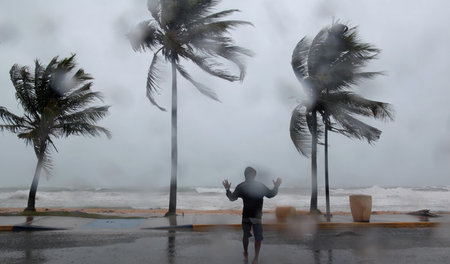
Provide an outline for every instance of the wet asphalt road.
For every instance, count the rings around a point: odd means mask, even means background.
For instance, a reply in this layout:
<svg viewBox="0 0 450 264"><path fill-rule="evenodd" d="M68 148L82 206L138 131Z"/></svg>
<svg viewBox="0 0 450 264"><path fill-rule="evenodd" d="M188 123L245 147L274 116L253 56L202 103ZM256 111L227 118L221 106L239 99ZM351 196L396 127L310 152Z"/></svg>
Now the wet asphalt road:
<svg viewBox="0 0 450 264"><path fill-rule="evenodd" d="M80 230L74 231L10 232L0 232L0 264L27 263L94 263L98 264L131 263L155 263L160 264L171 263L243 263L241 244L241 231L231 231L204 232L155 230L123 230L117 231ZM381 228L346 230L323 230L316 232L293 232L283 233L266 230L259 263L396 263L449 263L450 255L450 227L443 228L393 229ZM250 247L250 258L254 255L252 241Z"/></svg>

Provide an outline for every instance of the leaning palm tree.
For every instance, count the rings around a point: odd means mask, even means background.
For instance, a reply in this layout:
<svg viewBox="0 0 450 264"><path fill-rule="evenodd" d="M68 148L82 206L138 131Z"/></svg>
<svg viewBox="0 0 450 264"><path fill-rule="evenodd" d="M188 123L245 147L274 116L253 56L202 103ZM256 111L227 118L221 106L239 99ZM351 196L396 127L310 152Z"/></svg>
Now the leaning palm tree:
<svg viewBox="0 0 450 264"><path fill-rule="evenodd" d="M47 173L51 173L52 164L50 155L52 147L57 151L54 139L66 137L73 135L97 136L104 134L110 138L110 132L106 129L95 124L107 114L109 106L89 106L101 97L101 93L91 91L93 78L82 69L75 70L76 65L74 60L75 54L70 57L60 60L55 56L47 66L43 65L36 59L34 72L30 72L30 67L15 65L10 69L10 77L16 92L16 98L24 112L23 116L16 115L10 112L4 107L0 107L0 117L5 123L0 125L0 130L13 132L28 145L32 145L37 157L37 164L30 189L26 211L35 211L35 199L41 171L43 168Z"/></svg>
<svg viewBox="0 0 450 264"><path fill-rule="evenodd" d="M308 156L311 152L312 164L312 186L311 211L317 210L317 151L318 137L323 136L325 140L325 181L326 187L327 221L330 217L328 173L328 131L336 132L351 138L364 139L371 143L379 139L381 131L355 118L355 115L370 117L383 120L393 120L393 110L389 104L365 99L354 92L355 86L365 79L369 79L381 74L381 72L365 72L361 70L371 60L376 58L379 50L367 43L361 43L358 38L356 28L349 28L345 24L335 23L328 27L322 29L311 42L305 37L298 43L293 52L292 59L292 65L294 72L303 85L309 100L295 108L292 116L290 129L291 137L296 147L303 155ZM318 125L317 112L322 117L322 124Z"/></svg>
<svg viewBox="0 0 450 264"><path fill-rule="evenodd" d="M245 66L243 62L243 57L252 55L251 51L233 44L233 40L227 36L230 30L242 25L252 25L248 22L237 20L223 20L221 19L240 10L234 9L213 13L213 8L220 2L217 0L148 0L148 8L153 19L142 22L128 35L132 46L135 51L143 51L148 50L153 51L153 58L148 71L146 88L147 96L151 103L161 110L166 111L156 101L154 97L159 90L159 82L161 77L160 64L162 58L171 65L172 73L172 96L171 123L172 129L171 144L172 148L171 155L171 175L168 216L176 214L177 168L177 72L191 83L203 94L218 101L216 93L205 85L195 81L182 65L181 61L191 61L207 73L228 81L242 81L245 74ZM239 74L233 74L228 71L220 60L229 60L239 68Z"/></svg>

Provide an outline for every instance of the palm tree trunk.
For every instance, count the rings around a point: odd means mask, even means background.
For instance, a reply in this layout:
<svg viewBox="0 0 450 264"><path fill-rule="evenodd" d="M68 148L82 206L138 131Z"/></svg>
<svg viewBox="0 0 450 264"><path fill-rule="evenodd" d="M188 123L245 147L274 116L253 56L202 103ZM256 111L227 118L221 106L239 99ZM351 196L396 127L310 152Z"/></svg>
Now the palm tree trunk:
<svg viewBox="0 0 450 264"><path fill-rule="evenodd" d="M325 116L325 130L324 134L325 142L325 184L326 206L326 216L327 222L330 222L331 218L330 211L330 207L329 186L329 182L328 161L328 137L329 121L329 117L327 113ZM329 90L327 86L326 93L327 98L328 98L329 92Z"/></svg>
<svg viewBox="0 0 450 264"><path fill-rule="evenodd" d="M311 213L316 213L317 211L317 157L317 123L316 110L312 111L313 118L313 122L312 127L313 127L312 140L311 161L311 185L312 191L311 195L310 210Z"/></svg>
<svg viewBox="0 0 450 264"><path fill-rule="evenodd" d="M172 124L171 133L171 179L170 183L169 204L169 210L166 214L166 216L176 215L176 210L177 188L177 160L178 156L177 147L177 81L176 66L174 62L172 62L172 97L171 120L171 126Z"/></svg>
<svg viewBox="0 0 450 264"><path fill-rule="evenodd" d="M24 211L27 212L34 212L35 210L35 201L37 189L39 181L42 163L42 157L38 157L38 160L33 179L30 189L29 193L28 202L27 206Z"/></svg>
<svg viewBox="0 0 450 264"><path fill-rule="evenodd" d="M326 204L326 216L327 222L330 222L331 215L330 214L330 203L329 188L328 161L328 127L329 129L328 123L328 119L327 121L326 119L324 136L325 140L325 184Z"/></svg>

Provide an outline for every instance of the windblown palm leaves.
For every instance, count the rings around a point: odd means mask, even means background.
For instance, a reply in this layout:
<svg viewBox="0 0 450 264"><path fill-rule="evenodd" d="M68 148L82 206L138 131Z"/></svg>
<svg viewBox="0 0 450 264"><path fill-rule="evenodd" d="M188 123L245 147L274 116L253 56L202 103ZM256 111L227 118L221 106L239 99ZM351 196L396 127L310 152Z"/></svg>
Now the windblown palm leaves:
<svg viewBox="0 0 450 264"><path fill-rule="evenodd" d="M171 64L172 68L172 107L171 111L172 121L172 158L169 209L167 216L174 215L176 211L177 149L177 72L184 78L190 82L203 94L215 100L219 100L215 92L209 87L194 80L181 63L183 60L192 62L207 73L228 81L242 81L245 75L245 66L243 60L245 56L251 56L252 52L244 48L234 45L233 41L228 35L232 29L242 25L252 25L248 22L237 20L223 20L223 18L238 11L234 9L213 13L213 8L221 1L215 0L149 0L147 5L153 19L140 23L128 36L134 51L142 51L149 50L154 53L148 72L147 78L146 93L151 103L161 110L166 111L154 99L160 88L159 83L161 76L160 65L162 59ZM237 66L239 73L235 74L228 71L224 65L224 61L230 61Z"/></svg>
<svg viewBox="0 0 450 264"><path fill-rule="evenodd" d="M216 93L207 86L195 81L182 65L181 60L191 61L208 74L230 81L241 81L245 75L245 65L242 57L253 55L250 50L234 45L232 39L227 36L232 29L242 25L252 25L248 22L237 20L221 20L225 17L239 11L235 9L213 13L213 8L221 1L213 0L148 0L148 9L154 19L142 22L128 35L132 46L135 51L143 51L147 49L154 52L153 58L148 71L147 82L147 98L161 110L166 110L157 104L154 97L160 88L159 83L161 77L160 64L162 59L174 64L178 73L190 82L203 94L213 99L218 100ZM239 68L239 74L231 74L220 59L229 60Z"/></svg>
<svg viewBox="0 0 450 264"><path fill-rule="evenodd" d="M53 58L47 66L43 65L36 59L34 72L30 72L30 67L15 65L11 68L10 73L11 80L16 91L16 98L24 111L23 117L9 112L5 107L0 107L0 117L5 123L0 125L0 130L13 132L28 145L32 145L38 159L38 163L30 192L27 210L34 210L34 202L41 167L50 173L51 169L51 147L57 150L53 139L73 135L98 136L102 134L110 137L110 132L106 129L95 124L108 113L108 106L89 106L101 97L100 93L91 91L92 77L81 69L75 70L76 66L74 59L75 55L61 60L57 57Z"/></svg>
<svg viewBox="0 0 450 264"><path fill-rule="evenodd" d="M295 146L300 153L308 157L313 155L312 167L313 181L317 177L315 165L316 153L315 147L319 140L328 130L339 133L351 138L364 139L371 143L379 139L381 131L357 119L356 116L363 116L383 120L393 120L393 110L389 104L365 99L354 92L353 87L365 79L369 79L381 74L381 72L364 72L363 69L369 61L376 58L379 50L367 43L361 43L358 38L356 28L350 28L342 24L336 23L321 30L312 41L305 38L301 39L294 49L291 63L295 74L303 86L308 98L294 109L291 119L290 132L291 138ZM317 197L312 197L311 204L311 210L317 210ZM317 196L317 184L313 189L313 196ZM317 113L321 116L322 122L318 124Z"/></svg>

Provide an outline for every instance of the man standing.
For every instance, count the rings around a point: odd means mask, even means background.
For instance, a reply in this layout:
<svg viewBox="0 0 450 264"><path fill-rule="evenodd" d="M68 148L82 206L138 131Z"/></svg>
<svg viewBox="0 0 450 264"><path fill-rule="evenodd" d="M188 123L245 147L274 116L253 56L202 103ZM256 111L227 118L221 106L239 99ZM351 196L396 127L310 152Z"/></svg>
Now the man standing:
<svg viewBox="0 0 450 264"><path fill-rule="evenodd" d="M252 167L247 167L244 173L245 177L245 181L241 183L235 188L234 192L230 191L231 184L226 180L223 181L223 185L226 190L226 194L230 201L234 201L242 197L244 208L243 206L242 221L243 237L244 257L248 260L248 251L249 237L251 237L251 229L253 226L253 231L255 238L255 256L253 262L254 264L258 263L259 252L263 238L263 232L261 219L262 217L263 200L264 196L271 198L275 196L281 183L281 179L279 178L275 181L273 181L274 186L272 190L271 190L263 184L255 180L256 172Z"/></svg>

